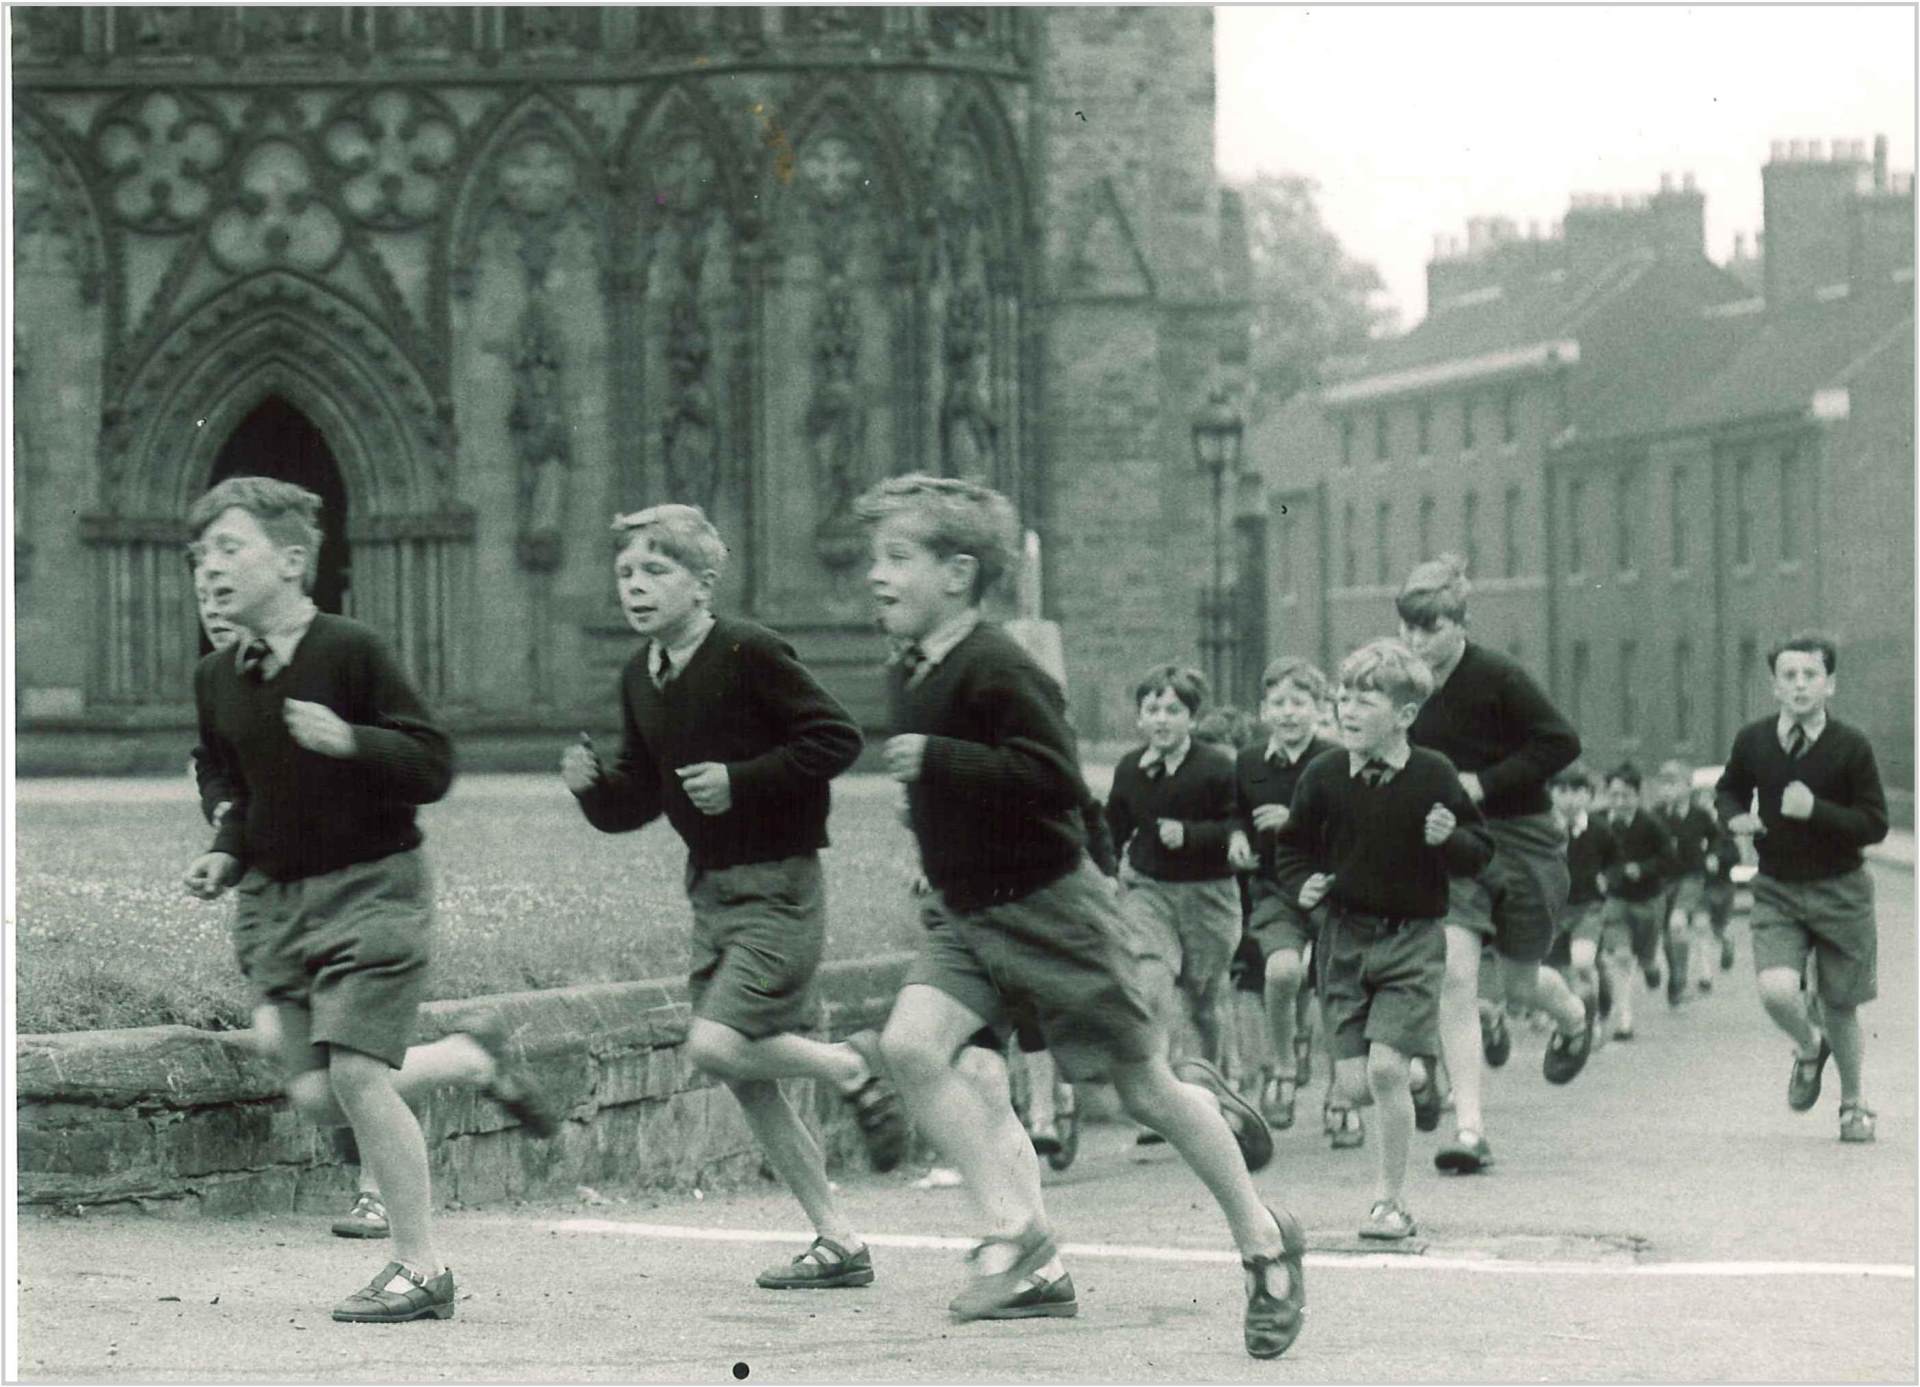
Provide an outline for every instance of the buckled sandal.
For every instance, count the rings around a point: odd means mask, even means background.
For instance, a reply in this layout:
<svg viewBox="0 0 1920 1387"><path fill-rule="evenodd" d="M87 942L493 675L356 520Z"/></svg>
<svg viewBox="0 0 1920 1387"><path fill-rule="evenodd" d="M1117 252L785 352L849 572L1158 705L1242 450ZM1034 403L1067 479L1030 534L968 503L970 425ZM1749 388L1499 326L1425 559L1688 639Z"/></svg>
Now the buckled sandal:
<svg viewBox="0 0 1920 1387"><path fill-rule="evenodd" d="M1262 1085L1260 1100L1260 1113L1273 1130L1288 1130L1295 1124L1298 1086L1296 1079L1270 1074Z"/></svg>
<svg viewBox="0 0 1920 1387"><path fill-rule="evenodd" d="M1270 1128L1260 1112L1237 1093L1214 1065L1198 1056L1178 1061L1173 1067L1174 1076L1182 1081L1202 1088L1212 1094L1241 1152L1245 1166L1249 1172L1258 1172L1270 1162L1274 1149Z"/></svg>
<svg viewBox="0 0 1920 1387"><path fill-rule="evenodd" d="M1832 1052L1827 1037L1822 1033L1816 1057L1809 1059L1795 1058L1789 1079L1787 1101L1791 1110L1803 1112L1812 1109L1820 1097L1824 1067Z"/></svg>
<svg viewBox="0 0 1920 1387"><path fill-rule="evenodd" d="M545 1139L554 1136L559 1129L560 1109L521 1064L509 1056L510 1038L505 1019L500 1013L489 1011L467 1029L467 1034L486 1051L495 1064L495 1073L482 1091L537 1138Z"/></svg>
<svg viewBox="0 0 1920 1387"><path fill-rule="evenodd" d="M1029 1281L1058 1254L1053 1236L1036 1222L1015 1235L988 1235L968 1253L969 1263L977 1265L988 1248L1007 1244L1015 1249L1014 1259L1004 1270L993 1273L974 1273L971 1282L950 1303L949 1312L959 1320L1018 1317L1013 1312L1030 1291Z"/></svg>
<svg viewBox="0 0 1920 1387"><path fill-rule="evenodd" d="M424 1318L448 1319L453 1317L455 1309L455 1284L450 1267L429 1279L398 1262L390 1262L367 1286L333 1308L331 1317L334 1321L365 1323L402 1323ZM385 1289L397 1277L411 1283L406 1290L397 1292Z"/></svg>
<svg viewBox="0 0 1920 1387"><path fill-rule="evenodd" d="M850 1288L870 1285L875 1278L869 1248L864 1246L855 1253L832 1238L816 1236L807 1249L790 1260L762 1271L755 1280L759 1287L773 1290Z"/></svg>
<svg viewBox="0 0 1920 1387"><path fill-rule="evenodd" d="M869 1071L869 1077L856 1089L844 1096L852 1108L867 1151L870 1166L876 1173L887 1173L897 1168L905 1156L908 1143L908 1126L895 1088L885 1076L878 1034L868 1029L849 1037L847 1043L861 1056Z"/></svg>
<svg viewBox="0 0 1920 1387"><path fill-rule="evenodd" d="M1857 1099L1841 1103L1839 1118L1839 1139L1846 1143L1870 1143L1876 1140L1876 1114Z"/></svg>
<svg viewBox="0 0 1920 1387"><path fill-rule="evenodd" d="M1243 1257L1242 1263L1246 1276L1246 1307L1242 1333L1247 1353L1256 1359L1279 1358L1296 1340L1303 1327L1306 1307L1303 1261L1306 1248L1304 1233L1294 1216L1268 1208L1279 1228L1283 1250L1277 1255ZM1288 1284L1285 1295L1274 1295L1267 1277L1277 1267L1285 1270Z"/></svg>
<svg viewBox="0 0 1920 1387"><path fill-rule="evenodd" d="M369 1191L362 1191L357 1196L349 1212L332 1223L331 1230L334 1236L355 1239L384 1239L390 1237L390 1227L386 1207L378 1195Z"/></svg>

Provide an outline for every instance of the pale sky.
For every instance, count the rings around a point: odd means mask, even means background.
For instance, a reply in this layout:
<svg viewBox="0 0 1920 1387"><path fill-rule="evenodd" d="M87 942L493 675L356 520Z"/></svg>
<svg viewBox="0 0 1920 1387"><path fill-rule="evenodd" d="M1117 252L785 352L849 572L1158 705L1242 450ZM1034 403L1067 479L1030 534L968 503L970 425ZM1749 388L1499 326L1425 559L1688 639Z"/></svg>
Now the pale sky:
<svg viewBox="0 0 1920 1387"><path fill-rule="evenodd" d="M1352 256L1376 264L1407 328L1425 313L1425 267L1437 232L1464 238L1469 216L1502 215L1547 227L1564 214L1572 193L1644 194L1658 189L1661 172L1692 172L1704 195L1709 255L1724 262L1738 233L1761 228L1761 169L1773 138L1831 141L1888 135L1892 170L1914 170L1916 13L1911 6L1334 6L1218 5L1216 13L1218 167L1229 180L1261 171L1303 173L1319 180L1322 215Z"/></svg>

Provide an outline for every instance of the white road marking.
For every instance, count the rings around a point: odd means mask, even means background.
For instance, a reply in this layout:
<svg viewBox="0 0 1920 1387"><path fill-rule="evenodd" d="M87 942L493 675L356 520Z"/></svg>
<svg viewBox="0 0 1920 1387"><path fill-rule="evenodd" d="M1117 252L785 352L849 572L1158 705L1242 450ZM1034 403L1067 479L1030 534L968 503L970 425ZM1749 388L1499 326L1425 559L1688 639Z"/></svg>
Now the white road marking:
<svg viewBox="0 0 1920 1387"><path fill-rule="evenodd" d="M1531 1261L1435 1254L1310 1252L1304 1262L1311 1267L1415 1272L1438 1271L1527 1276L1612 1276L1733 1278L1783 1276L1820 1276L1915 1280L1915 1266L1885 1263L1724 1261L1683 1262ZM674 1240L737 1243L806 1243L808 1232L685 1226L584 1218L558 1220L549 1226L556 1232ZM1060 1245L1061 1256L1183 1263L1236 1264L1239 1255L1225 1250L1096 1243ZM869 1234L865 1240L875 1247L920 1250L966 1251L975 1240L959 1237L905 1234Z"/></svg>

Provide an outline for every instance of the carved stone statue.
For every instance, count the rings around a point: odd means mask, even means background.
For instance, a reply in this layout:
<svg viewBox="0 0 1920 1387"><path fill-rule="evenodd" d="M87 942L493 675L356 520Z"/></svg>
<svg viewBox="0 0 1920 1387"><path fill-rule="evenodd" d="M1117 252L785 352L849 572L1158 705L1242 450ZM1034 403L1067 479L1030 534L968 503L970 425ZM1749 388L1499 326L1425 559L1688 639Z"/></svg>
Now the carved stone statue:
<svg viewBox="0 0 1920 1387"><path fill-rule="evenodd" d="M570 452L559 347L540 302L536 300L527 308L514 365L514 392L507 422L520 464L520 527L517 550L521 565L530 571L549 572L559 565L566 506Z"/></svg>
<svg viewBox="0 0 1920 1387"><path fill-rule="evenodd" d="M979 290L970 287L955 289L949 303L944 343L946 384L939 417L943 467L947 475L991 482L996 469L998 428L989 398L979 378L981 362L985 356L985 334Z"/></svg>
<svg viewBox="0 0 1920 1387"><path fill-rule="evenodd" d="M662 425L662 451L670 496L709 508L718 480L717 433L712 395L706 379L710 348L693 299L683 297L672 306L667 348L669 399Z"/></svg>

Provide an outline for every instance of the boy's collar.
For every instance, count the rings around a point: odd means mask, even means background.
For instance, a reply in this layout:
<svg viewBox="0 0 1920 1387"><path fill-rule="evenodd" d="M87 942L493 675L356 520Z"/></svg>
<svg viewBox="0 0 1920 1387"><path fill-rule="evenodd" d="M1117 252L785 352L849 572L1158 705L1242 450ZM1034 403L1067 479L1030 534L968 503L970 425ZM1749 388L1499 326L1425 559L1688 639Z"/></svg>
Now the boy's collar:
<svg viewBox="0 0 1920 1387"><path fill-rule="evenodd" d="M1277 759L1289 766L1298 762L1312 746L1315 735L1313 731L1309 731L1305 738L1294 748L1290 750L1276 735L1270 735L1265 752L1266 759L1273 760Z"/></svg>
<svg viewBox="0 0 1920 1387"><path fill-rule="evenodd" d="M1169 753L1163 755L1159 750L1150 746L1143 752L1140 763L1140 767L1143 771L1151 765L1163 763L1169 776L1177 772L1191 751L1193 740L1190 734Z"/></svg>
<svg viewBox="0 0 1920 1387"><path fill-rule="evenodd" d="M684 669L686 663L704 642L717 622L711 610L707 610L691 621L678 637L669 642L656 637L652 639L649 654L649 670L657 674L662 651L676 671Z"/></svg>
<svg viewBox="0 0 1920 1387"><path fill-rule="evenodd" d="M1376 760L1386 765L1390 772L1397 773L1409 763L1412 748L1408 739L1403 736L1393 745L1375 749L1368 754L1348 749L1350 775L1356 775L1371 762Z"/></svg>
<svg viewBox="0 0 1920 1387"><path fill-rule="evenodd" d="M924 665L929 666L939 663L978 626L981 618L978 608L969 606L940 623L918 641L908 643L918 645Z"/></svg>
<svg viewBox="0 0 1920 1387"><path fill-rule="evenodd" d="M1777 719L1777 736L1783 747L1787 745L1792 728L1797 725L1802 728L1809 745L1816 741L1824 731L1829 721L1827 709L1823 706L1815 717L1797 719L1783 710Z"/></svg>

